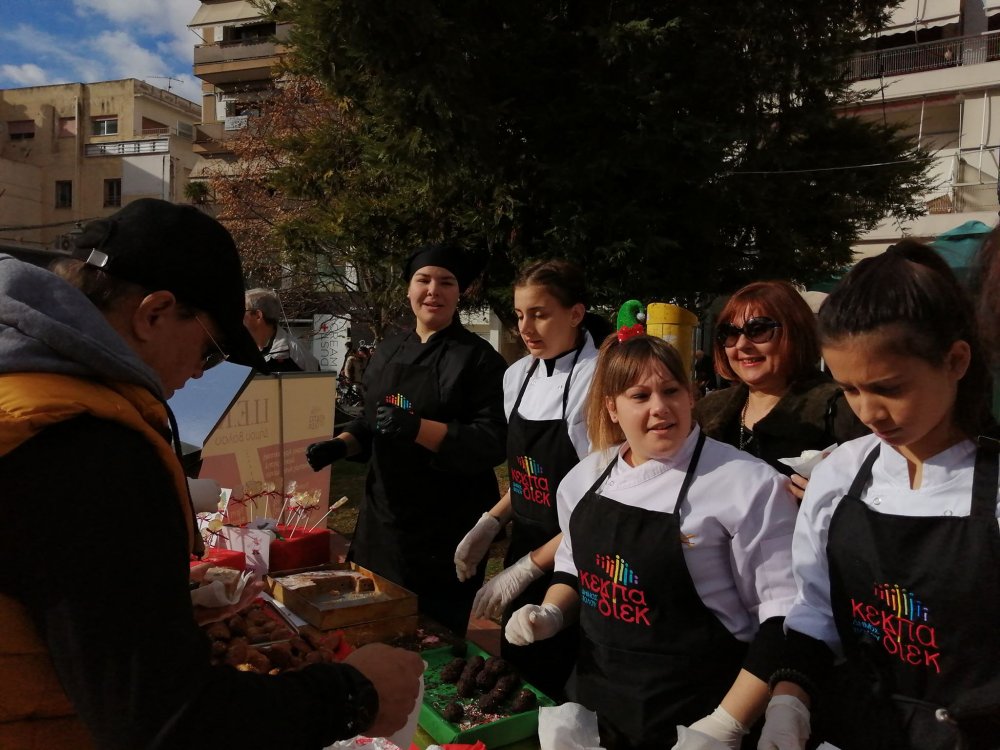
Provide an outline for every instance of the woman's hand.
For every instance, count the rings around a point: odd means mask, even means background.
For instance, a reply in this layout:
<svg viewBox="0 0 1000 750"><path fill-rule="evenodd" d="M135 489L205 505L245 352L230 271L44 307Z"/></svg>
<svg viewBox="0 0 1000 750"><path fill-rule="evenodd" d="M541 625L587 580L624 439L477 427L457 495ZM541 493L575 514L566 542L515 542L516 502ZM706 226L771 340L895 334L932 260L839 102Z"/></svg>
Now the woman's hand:
<svg viewBox="0 0 1000 750"><path fill-rule="evenodd" d="M536 641L550 638L559 632L563 626L563 612L556 604L546 603L542 605L526 605L515 612L505 629L505 636L512 645L528 645Z"/></svg>
<svg viewBox="0 0 1000 750"><path fill-rule="evenodd" d="M534 564L529 553L486 583L477 593L473 603L472 614L476 617L496 618L500 616L511 602L525 590L535 580L543 576L545 572Z"/></svg>
<svg viewBox="0 0 1000 750"><path fill-rule="evenodd" d="M793 695L776 694L771 699L766 710L766 720L758 744L758 750L803 750L810 735L810 713L804 702Z"/></svg>
<svg viewBox="0 0 1000 750"><path fill-rule="evenodd" d="M789 490L796 498L800 504L802 500L809 480L802 476L797 474L792 474L789 478L787 486Z"/></svg>
<svg viewBox="0 0 1000 750"><path fill-rule="evenodd" d="M501 523L488 512L482 515L475 525L463 538L455 550L454 559L458 580L462 582L473 577L478 566L489 550L491 544L501 528Z"/></svg>

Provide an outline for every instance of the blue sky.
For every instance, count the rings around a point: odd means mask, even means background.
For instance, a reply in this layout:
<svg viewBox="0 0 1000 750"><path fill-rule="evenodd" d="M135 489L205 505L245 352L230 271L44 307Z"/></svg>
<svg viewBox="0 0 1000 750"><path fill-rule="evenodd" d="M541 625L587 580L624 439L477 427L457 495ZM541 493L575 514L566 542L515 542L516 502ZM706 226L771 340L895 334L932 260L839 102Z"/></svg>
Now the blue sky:
<svg viewBox="0 0 1000 750"><path fill-rule="evenodd" d="M200 82L192 76L193 47L200 39L186 26L200 6L200 0L0 0L0 89L70 82L91 82L135 77L162 88L167 88L200 104ZM168 76L181 81L167 81Z"/></svg>

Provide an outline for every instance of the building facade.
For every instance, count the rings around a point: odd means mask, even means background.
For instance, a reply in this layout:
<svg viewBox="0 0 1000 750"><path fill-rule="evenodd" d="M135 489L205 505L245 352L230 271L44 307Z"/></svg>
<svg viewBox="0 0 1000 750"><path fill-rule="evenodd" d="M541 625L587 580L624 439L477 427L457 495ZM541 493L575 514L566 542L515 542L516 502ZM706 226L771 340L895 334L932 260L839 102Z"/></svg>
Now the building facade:
<svg viewBox="0 0 1000 750"><path fill-rule="evenodd" d="M1000 0L906 0L894 10L889 25L848 61L853 89L869 96L864 103L852 107L846 112L860 118L897 125L935 156L931 173L936 186L924 198L927 214L903 226L887 220L866 235L855 249L860 257L877 253L904 235L925 241L968 221L977 220L993 227L998 221L998 165L1000 161Z"/></svg>
<svg viewBox="0 0 1000 750"><path fill-rule="evenodd" d="M0 238L41 246L52 246L82 222L109 215L136 198L151 197L180 202L196 158L192 149L194 126L201 118L198 105L172 93L133 78L95 83L73 83L0 90Z"/></svg>
<svg viewBox="0 0 1000 750"><path fill-rule="evenodd" d="M228 142L241 130L247 127L249 118L259 113L261 102L268 97L273 89L278 66L285 49L283 42L288 36L288 25L278 25L260 16L260 10L247 0L204 0L188 26L203 40L194 47L193 74L202 80L202 116L196 130L194 150L201 157L194 175L197 180L226 167L234 159Z"/></svg>

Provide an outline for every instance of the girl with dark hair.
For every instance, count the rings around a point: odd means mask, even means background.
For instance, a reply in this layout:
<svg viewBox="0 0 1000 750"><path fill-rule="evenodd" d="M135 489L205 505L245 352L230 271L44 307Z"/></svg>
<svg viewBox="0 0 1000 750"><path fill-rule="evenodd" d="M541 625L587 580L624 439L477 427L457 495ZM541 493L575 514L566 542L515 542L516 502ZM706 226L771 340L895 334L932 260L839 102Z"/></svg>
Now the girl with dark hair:
<svg viewBox="0 0 1000 750"><path fill-rule="evenodd" d="M803 748L809 733L809 704L820 690L818 735L845 750L991 748L1000 746L1000 715L993 709L973 720L968 708L997 686L1000 655L1000 539L996 441L976 439L992 423L985 406L990 378L979 345L971 305L943 260L927 246L905 240L880 256L860 261L821 307L819 321L823 355L852 408L873 434L840 446L812 474L795 532L793 565L799 594L786 622L793 660L771 677L775 687L760 747L766 750ZM821 678L835 653L846 660L825 691Z"/></svg>
<svg viewBox="0 0 1000 750"><path fill-rule="evenodd" d="M703 435L692 419L693 394L686 367L677 351L662 339L640 335L621 341L611 337L602 345L588 401L588 434L595 450L566 475L559 487L557 501L562 540L556 555L555 573L541 605L529 603L515 612L504 630L510 643L526 644L549 639L578 617L581 635L577 665L566 689L571 699L596 712L603 747L610 749L675 747L682 750L716 747L737 749L767 703L767 678L780 660L774 650L783 648L782 622L794 598L789 546L797 508L782 476L762 461Z"/></svg>
<svg viewBox="0 0 1000 750"><path fill-rule="evenodd" d="M508 420L507 457L511 489L489 512L484 514L455 550L455 563L459 581L473 575L500 529L509 521L513 522L504 571L492 578L478 593L473 608L473 616L500 617L505 625L511 613L524 604L540 604L550 582L555 553L561 539L555 502L557 487L566 473L590 452L584 409L600 342L609 326L596 331L585 310L587 294L583 273L565 260L549 260L534 263L521 271L514 284L514 306L520 334L529 354L507 369L504 378L504 402ZM578 649L578 632L572 627L547 642L515 647L502 638L501 654L516 666L524 678L555 698L561 698Z"/></svg>
<svg viewBox="0 0 1000 750"><path fill-rule="evenodd" d="M867 432L844 402L839 387L818 368L820 357L814 314L795 288L783 281L763 281L749 284L732 295L718 316L714 352L715 370L738 385L709 394L695 405L695 417L706 434L763 459L782 474L791 475L793 471L778 459L795 457L808 450L822 450ZM789 486L800 499L806 480L797 477Z"/></svg>

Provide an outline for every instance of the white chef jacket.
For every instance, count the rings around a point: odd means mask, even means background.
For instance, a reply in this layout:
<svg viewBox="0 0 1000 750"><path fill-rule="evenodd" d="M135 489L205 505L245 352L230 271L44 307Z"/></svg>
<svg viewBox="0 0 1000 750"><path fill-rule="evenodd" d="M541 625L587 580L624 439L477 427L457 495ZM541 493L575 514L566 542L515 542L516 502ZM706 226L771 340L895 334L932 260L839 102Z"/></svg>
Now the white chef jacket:
<svg viewBox="0 0 1000 750"><path fill-rule="evenodd" d="M562 419L563 394L575 353L575 349L557 358L550 376L544 362L539 363L524 393L518 412L522 418L536 421ZM591 335L584 329L585 342L572 372L566 415L568 434L580 458L585 457L590 451L590 442L587 434L586 415L586 402L593 376L598 353ZM519 392L529 369L536 358L528 355L514 363L506 370L503 381L505 413L509 421Z"/></svg>
<svg viewBox="0 0 1000 750"><path fill-rule="evenodd" d="M757 457L707 437L684 505L679 509L681 533L687 541L682 551L696 591L707 608L713 612L734 637L743 642L751 642L761 621L788 613L796 593L791 573L791 543L797 507L794 498L787 489L787 479ZM669 460L651 460L632 468L621 457L599 491L604 496L623 504L659 512L673 512L700 429L696 425L678 453ZM616 454L623 456L626 443L613 450L593 453L571 470L559 487L556 498L560 525L564 535L556 556L555 570L577 576L568 524L573 510Z"/></svg>
<svg viewBox="0 0 1000 750"><path fill-rule="evenodd" d="M803 501L793 539L793 567L797 588L796 600L784 626L825 642L835 653L843 654L830 603L830 586L827 546L830 523L835 510L849 489L865 458L880 441L875 435L869 435L845 443L835 450L813 470ZM872 480L860 498L873 512L914 517L947 516L966 516L970 515L972 486L976 447L972 441L964 440L924 462L921 488L916 490L911 489L906 459L888 444L882 444L879 456L872 466Z"/></svg>

